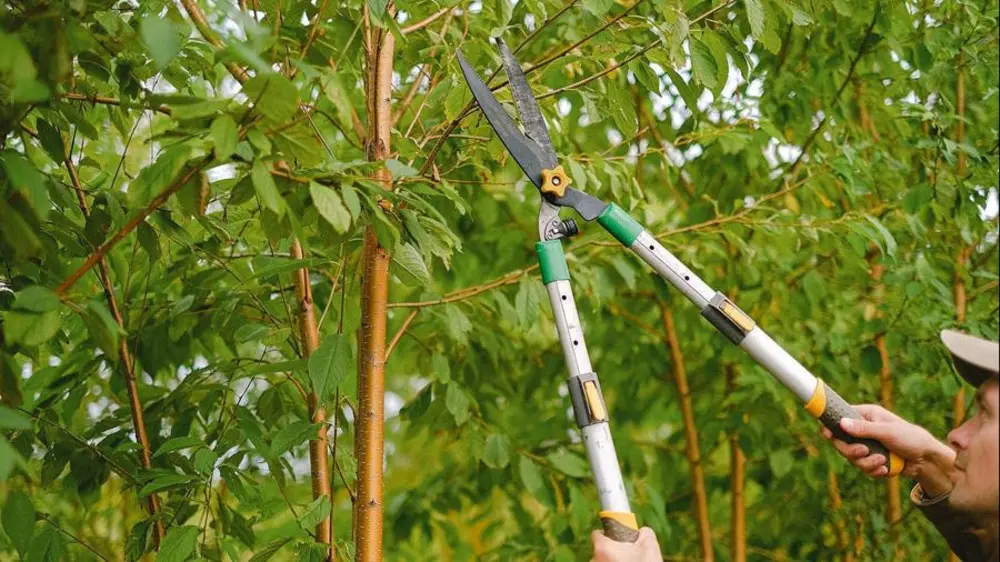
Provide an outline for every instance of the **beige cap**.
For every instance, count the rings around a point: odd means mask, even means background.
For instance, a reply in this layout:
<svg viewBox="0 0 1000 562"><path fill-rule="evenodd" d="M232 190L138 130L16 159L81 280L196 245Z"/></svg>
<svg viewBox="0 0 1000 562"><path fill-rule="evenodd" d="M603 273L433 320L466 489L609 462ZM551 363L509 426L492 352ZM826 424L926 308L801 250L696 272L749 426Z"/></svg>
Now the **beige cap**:
<svg viewBox="0 0 1000 562"><path fill-rule="evenodd" d="M942 330L941 335L941 340L953 355L953 361L957 371L967 382L977 387L990 378L1000 373L1000 343L984 339L953 330Z"/></svg>

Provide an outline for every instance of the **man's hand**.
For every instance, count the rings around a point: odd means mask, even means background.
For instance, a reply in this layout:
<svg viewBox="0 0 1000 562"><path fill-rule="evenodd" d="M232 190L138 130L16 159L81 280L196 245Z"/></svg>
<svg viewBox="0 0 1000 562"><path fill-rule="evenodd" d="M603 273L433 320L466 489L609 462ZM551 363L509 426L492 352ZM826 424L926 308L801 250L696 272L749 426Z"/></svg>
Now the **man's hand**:
<svg viewBox="0 0 1000 562"><path fill-rule="evenodd" d="M878 405L857 405L856 409L863 419L857 420L843 418L840 427L847 433L855 437L876 439L907 463L902 474L916 480L928 495L935 496L951 491L952 482L949 476L952 471L956 454L951 448L935 438L926 430L901 418ZM833 442L836 449L854 465L873 478L887 476L886 459L883 454L870 454L868 446L858 443L850 444L836 438L825 426L822 430L825 437Z"/></svg>
<svg viewBox="0 0 1000 562"><path fill-rule="evenodd" d="M591 536L594 552L593 562L662 562L662 555L654 532L648 526L640 529L638 538L635 543L622 543L616 542L604 536L602 531L596 530L592 532Z"/></svg>

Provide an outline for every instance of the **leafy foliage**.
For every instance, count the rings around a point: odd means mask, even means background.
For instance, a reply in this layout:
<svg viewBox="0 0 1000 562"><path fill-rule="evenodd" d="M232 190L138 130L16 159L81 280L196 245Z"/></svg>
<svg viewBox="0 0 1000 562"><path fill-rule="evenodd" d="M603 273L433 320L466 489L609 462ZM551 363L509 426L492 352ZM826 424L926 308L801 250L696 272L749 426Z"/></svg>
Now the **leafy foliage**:
<svg viewBox="0 0 1000 562"><path fill-rule="evenodd" d="M352 557L351 506L357 464L353 454L360 306L362 233L369 227L392 254L386 415L385 547L388 560L587 560L597 500L568 409L563 361L534 261L536 194L471 103L453 54L459 46L477 68L495 70L500 62L489 38L503 35L525 62L558 151L579 188L625 207L713 286L730 293L793 354L850 400L878 401L883 363L873 341L885 334L895 408L941 435L953 424L950 403L960 385L935 337L946 326L997 338L997 3L959 0L931 3L653 0L622 4L603 0L431 3L269 1L201 4L199 20L182 3L63 0L47 3L9 2L0 9L0 480L6 481L0 551L32 560L139 559L154 547L157 522L165 526L159 560L319 560L312 527L331 513L340 556ZM688 371L716 553L723 558L729 541L730 435L747 456L744 499L752 558L834 560L855 549L860 559L941 558L946 546L914 517L890 526L881 488L849 469L821 440L816 426L777 382L712 331L692 308L589 224L568 255L588 345L608 401L618 453L639 520L656 528L666 552L683 560L697 555L682 413L660 324L660 302L673 308ZM365 42L373 27L395 36L391 157L369 163L365 136L374 116L365 92ZM334 501L312 496L306 441L325 427L330 438ZM307 267L323 343L305 358L292 277ZM143 468L125 376L134 367L150 443L150 468ZM303 397L312 390L331 416L315 426ZM392 190L371 178L383 167L392 174ZM299 239L309 258L294 260L291 239ZM154 519L145 508L154 494L162 509ZM732 388L724 380L728 365L739 373Z"/></svg>

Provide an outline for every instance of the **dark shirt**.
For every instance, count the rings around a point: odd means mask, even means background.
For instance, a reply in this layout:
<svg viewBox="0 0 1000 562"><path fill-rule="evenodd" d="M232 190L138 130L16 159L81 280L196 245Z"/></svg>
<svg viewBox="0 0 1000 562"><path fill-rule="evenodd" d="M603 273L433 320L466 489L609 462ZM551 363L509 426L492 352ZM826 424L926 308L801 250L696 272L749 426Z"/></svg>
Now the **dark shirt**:
<svg viewBox="0 0 1000 562"><path fill-rule="evenodd" d="M998 515L994 513L986 516L964 513L951 506L949 500L950 492L934 498L927 498L918 483L911 492L911 500L937 529L946 540L952 551L964 562L1000 562L1000 532L998 532Z"/></svg>

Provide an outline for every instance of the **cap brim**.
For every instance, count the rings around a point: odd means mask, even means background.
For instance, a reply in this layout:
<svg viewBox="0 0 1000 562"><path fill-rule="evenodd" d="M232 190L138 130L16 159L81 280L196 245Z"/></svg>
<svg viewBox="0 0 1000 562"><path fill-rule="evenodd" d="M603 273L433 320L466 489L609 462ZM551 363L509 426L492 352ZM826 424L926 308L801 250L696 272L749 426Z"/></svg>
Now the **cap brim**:
<svg viewBox="0 0 1000 562"><path fill-rule="evenodd" d="M1000 373L1000 343L987 340L953 330L942 330L941 335L941 340L951 353L956 370L966 381L976 387Z"/></svg>

